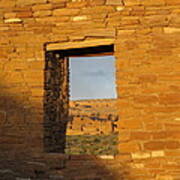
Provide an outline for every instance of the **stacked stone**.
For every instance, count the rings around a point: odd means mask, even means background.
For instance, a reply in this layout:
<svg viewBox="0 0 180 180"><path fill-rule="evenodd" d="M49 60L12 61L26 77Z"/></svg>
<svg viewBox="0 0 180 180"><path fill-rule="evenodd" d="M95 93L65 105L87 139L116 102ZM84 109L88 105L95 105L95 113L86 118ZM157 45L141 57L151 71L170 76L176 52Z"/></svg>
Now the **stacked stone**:
<svg viewBox="0 0 180 180"><path fill-rule="evenodd" d="M32 152L43 151L43 112L44 74L45 52L45 45L49 43L58 42L74 42L78 43L90 39L100 39L111 38L115 40L116 71L116 83L119 96L117 104L118 112L120 119L118 124L119 136L119 147L120 155L116 157L118 163L123 162L125 171L125 179L162 180L173 180L180 179L179 163L180 151L180 105L179 80L180 34L180 0L174 0L65 0L0 0L0 7L0 119L0 149L8 151L8 155L24 151L28 151Z"/></svg>
<svg viewBox="0 0 180 180"><path fill-rule="evenodd" d="M116 110L116 99L99 99L95 100L86 100L72 101L70 102L69 113L71 117L71 119L67 127L67 134L70 135L89 135L106 134L116 133L118 132L117 125L119 119Z"/></svg>

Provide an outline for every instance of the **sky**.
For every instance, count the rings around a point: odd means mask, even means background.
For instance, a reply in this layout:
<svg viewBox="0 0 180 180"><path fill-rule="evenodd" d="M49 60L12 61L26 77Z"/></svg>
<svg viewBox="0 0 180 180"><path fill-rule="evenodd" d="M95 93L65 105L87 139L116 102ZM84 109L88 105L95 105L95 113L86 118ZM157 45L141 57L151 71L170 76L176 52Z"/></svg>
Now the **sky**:
<svg viewBox="0 0 180 180"><path fill-rule="evenodd" d="M75 100L96 99L108 99L115 98L117 97L116 93L115 78L115 60L113 56L100 56L98 57L71 57L70 60L70 100Z"/></svg>

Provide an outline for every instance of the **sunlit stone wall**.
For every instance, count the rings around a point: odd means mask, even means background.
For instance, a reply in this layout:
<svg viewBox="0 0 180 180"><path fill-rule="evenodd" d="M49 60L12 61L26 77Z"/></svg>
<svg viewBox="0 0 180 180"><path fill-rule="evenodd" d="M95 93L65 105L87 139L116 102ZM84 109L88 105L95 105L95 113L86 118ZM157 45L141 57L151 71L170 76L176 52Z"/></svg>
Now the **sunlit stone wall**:
<svg viewBox="0 0 180 180"><path fill-rule="evenodd" d="M9 154L24 151L31 152L43 152L43 144L44 130L43 126L44 120L43 102L44 92L45 44L56 42L74 42L78 43L88 39L110 38L115 40L116 74L116 81L118 94L117 107L120 119L118 124L119 138L119 145L118 147L120 154L116 157L117 163L123 163L127 171L124 175L126 179L161 180L175 180L180 179L179 163L180 149L180 101L179 84L180 32L180 1L176 0L79 0L1 0L0 3L0 150L8 151Z"/></svg>

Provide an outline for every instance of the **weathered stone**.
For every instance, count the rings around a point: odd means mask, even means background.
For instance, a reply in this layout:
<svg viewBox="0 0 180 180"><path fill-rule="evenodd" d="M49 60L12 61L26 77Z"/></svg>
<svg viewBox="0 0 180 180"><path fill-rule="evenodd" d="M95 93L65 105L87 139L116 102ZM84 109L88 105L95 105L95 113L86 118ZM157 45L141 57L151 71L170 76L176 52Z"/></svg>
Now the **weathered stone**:
<svg viewBox="0 0 180 180"><path fill-rule="evenodd" d="M140 5L140 2L142 1L138 0L124 0L125 5L130 6L135 6Z"/></svg>
<svg viewBox="0 0 180 180"><path fill-rule="evenodd" d="M102 159L109 159L113 160L114 158L114 156L110 155L101 155L103 156L98 156Z"/></svg>
<svg viewBox="0 0 180 180"><path fill-rule="evenodd" d="M84 2L71 2L67 3L67 7L70 8L82 8L86 6L88 2L86 1L82 1Z"/></svg>
<svg viewBox="0 0 180 180"><path fill-rule="evenodd" d="M15 7L16 2L13 0L7 0L9 1L5 0L1 0L0 7L1 8L10 8Z"/></svg>
<svg viewBox="0 0 180 180"><path fill-rule="evenodd" d="M35 17L39 17L50 16L52 13L52 11L48 10L40 10L42 11L37 11L32 15Z"/></svg>
<svg viewBox="0 0 180 180"><path fill-rule="evenodd" d="M105 4L105 0L90 0L89 3L91 5L104 5Z"/></svg>
<svg viewBox="0 0 180 180"><path fill-rule="evenodd" d="M45 3L48 1L46 0L27 0L29 1L23 0L17 0L16 3L17 6L32 5L35 4Z"/></svg>
<svg viewBox="0 0 180 180"><path fill-rule="evenodd" d="M133 153L131 154L133 159L146 159L151 157L151 154L149 153L145 153L141 152L143 153Z"/></svg>
<svg viewBox="0 0 180 180"><path fill-rule="evenodd" d="M165 156L165 152L163 151L152 151L152 155L151 153L152 157L161 157Z"/></svg>
<svg viewBox="0 0 180 180"><path fill-rule="evenodd" d="M165 0L155 0L157 1L151 0L144 0L139 2L141 2L141 5L148 6L154 6L165 5Z"/></svg>
<svg viewBox="0 0 180 180"><path fill-rule="evenodd" d="M123 5L123 1L121 0L107 0L106 4L109 5Z"/></svg>
<svg viewBox="0 0 180 180"><path fill-rule="evenodd" d="M88 17L86 16L75 16L71 19L74 21L83 21L88 19Z"/></svg>
<svg viewBox="0 0 180 180"><path fill-rule="evenodd" d="M128 142L124 143L120 143L119 146L119 151L122 153L126 153L135 152L139 151L139 144L135 142Z"/></svg>
<svg viewBox="0 0 180 180"><path fill-rule="evenodd" d="M29 18L33 16L31 15L33 15L31 11L23 11L25 12L21 11L23 12L17 12L16 15L17 18Z"/></svg>
<svg viewBox="0 0 180 180"><path fill-rule="evenodd" d="M48 3L50 4L44 4L34 5L32 8L33 11L46 10L51 10L52 8L52 4Z"/></svg>
<svg viewBox="0 0 180 180"><path fill-rule="evenodd" d="M169 5L179 5L180 3L179 1L173 0L165 0L165 2Z"/></svg>
<svg viewBox="0 0 180 180"><path fill-rule="evenodd" d="M18 18L13 18L9 19L5 19L4 22L7 23L21 23L22 21L22 19Z"/></svg>
<svg viewBox="0 0 180 180"><path fill-rule="evenodd" d="M168 28L164 28L164 32L168 34L175 33L180 33L180 28L176 28L166 27Z"/></svg>
<svg viewBox="0 0 180 180"><path fill-rule="evenodd" d="M157 176L156 180L165 180L163 179L169 180L173 180L173 177L170 175L157 175Z"/></svg>
<svg viewBox="0 0 180 180"><path fill-rule="evenodd" d="M115 10L113 7L109 6L96 6L94 7L83 8L82 10L82 14L96 14L94 13L98 14L103 13L108 13L116 11Z"/></svg>
<svg viewBox="0 0 180 180"><path fill-rule="evenodd" d="M66 0L49 0L49 2L54 3L66 3L68 1Z"/></svg>
<svg viewBox="0 0 180 180"><path fill-rule="evenodd" d="M45 179L53 178L68 179L123 179L164 180L179 179L180 129L180 100L179 74L180 42L180 19L179 0L15 0L0 0L0 7L0 175L2 179L16 179L20 178ZM115 68L117 99L80 101L68 103L68 73L70 73L66 65L67 59L59 58L72 52L84 53L87 49L95 50L93 56L115 55ZM55 155L48 158L41 154L45 151L64 151L65 145L65 136L77 136L72 147L81 149L80 154L86 152L103 155L104 159L93 156L82 155L76 156L71 155L64 159L59 158ZM99 53L98 49L105 45L104 51L108 46L110 52ZM30 158L30 154L40 153L41 156ZM84 140L77 143L84 134L89 134ZM118 137L117 142L112 138L114 131ZM50 53L55 53L54 57L46 57ZM103 139L102 146L98 146L99 141ZM68 124L58 122L64 119ZM28 159L22 163L19 159ZM96 81L92 85L96 88ZM24 152L29 152L25 157ZM68 114L74 115L68 118ZM89 141L93 135L93 141ZM2 162L3 158L7 163ZM105 136L109 138L99 138ZM62 53L61 57L58 53Z"/></svg>
<svg viewBox="0 0 180 180"><path fill-rule="evenodd" d="M53 15L56 16L72 16L79 15L77 14L81 11L78 9L57 9L53 11Z"/></svg>
<svg viewBox="0 0 180 180"><path fill-rule="evenodd" d="M9 19L14 18L16 17L16 13L5 13L4 15L5 19Z"/></svg>
<svg viewBox="0 0 180 180"><path fill-rule="evenodd" d="M125 7L123 6L117 6L116 9L117 11L121 11L125 9Z"/></svg>
<svg viewBox="0 0 180 180"><path fill-rule="evenodd" d="M168 24L168 20L166 16L160 15L155 15L153 16L145 17L143 21L142 22L147 25L147 24L151 26L164 26Z"/></svg>

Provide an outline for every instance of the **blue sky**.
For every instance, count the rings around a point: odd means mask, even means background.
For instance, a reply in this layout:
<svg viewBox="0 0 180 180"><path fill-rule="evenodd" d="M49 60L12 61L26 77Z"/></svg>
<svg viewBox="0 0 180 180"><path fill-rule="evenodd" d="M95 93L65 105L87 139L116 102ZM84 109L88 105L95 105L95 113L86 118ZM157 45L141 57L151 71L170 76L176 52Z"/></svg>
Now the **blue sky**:
<svg viewBox="0 0 180 180"><path fill-rule="evenodd" d="M70 100L89 99L103 99L116 98L115 74L115 60L113 56L101 56L97 57L71 57L70 60Z"/></svg>

